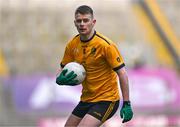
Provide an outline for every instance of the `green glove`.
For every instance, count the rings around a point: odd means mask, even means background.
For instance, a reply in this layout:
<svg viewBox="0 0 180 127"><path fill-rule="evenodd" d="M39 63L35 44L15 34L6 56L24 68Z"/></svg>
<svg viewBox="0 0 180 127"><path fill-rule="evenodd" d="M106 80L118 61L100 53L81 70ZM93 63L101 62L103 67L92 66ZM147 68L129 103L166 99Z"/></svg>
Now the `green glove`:
<svg viewBox="0 0 180 127"><path fill-rule="evenodd" d="M123 118L122 124L123 123L127 122L131 120L133 116L133 112L131 106L130 101L125 101L124 100L123 105L120 111L120 113L121 118Z"/></svg>
<svg viewBox="0 0 180 127"><path fill-rule="evenodd" d="M56 79L56 83L59 85L71 85L69 86L77 85L75 84L79 81L78 80L74 80L74 78L78 75L74 74L74 71L69 72L71 73L65 74L69 71L66 69L64 69Z"/></svg>

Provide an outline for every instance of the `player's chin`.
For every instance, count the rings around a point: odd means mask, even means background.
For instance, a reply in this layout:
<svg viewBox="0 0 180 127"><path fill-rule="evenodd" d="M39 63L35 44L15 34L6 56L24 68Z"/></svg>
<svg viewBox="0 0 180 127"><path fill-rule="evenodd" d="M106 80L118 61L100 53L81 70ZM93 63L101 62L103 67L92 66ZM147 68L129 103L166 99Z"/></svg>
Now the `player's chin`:
<svg viewBox="0 0 180 127"><path fill-rule="evenodd" d="M83 30L85 31L79 30L79 34L84 35L88 35L88 31Z"/></svg>

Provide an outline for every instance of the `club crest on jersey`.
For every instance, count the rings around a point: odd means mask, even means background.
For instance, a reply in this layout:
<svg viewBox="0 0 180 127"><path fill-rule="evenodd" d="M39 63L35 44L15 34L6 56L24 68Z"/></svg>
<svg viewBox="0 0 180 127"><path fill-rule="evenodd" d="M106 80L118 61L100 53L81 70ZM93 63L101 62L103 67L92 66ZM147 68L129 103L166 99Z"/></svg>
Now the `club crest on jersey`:
<svg viewBox="0 0 180 127"><path fill-rule="evenodd" d="M120 62L120 58L118 57L115 59L119 62Z"/></svg>
<svg viewBox="0 0 180 127"><path fill-rule="evenodd" d="M91 53L89 54L94 55L96 51L96 48L94 46L91 50Z"/></svg>

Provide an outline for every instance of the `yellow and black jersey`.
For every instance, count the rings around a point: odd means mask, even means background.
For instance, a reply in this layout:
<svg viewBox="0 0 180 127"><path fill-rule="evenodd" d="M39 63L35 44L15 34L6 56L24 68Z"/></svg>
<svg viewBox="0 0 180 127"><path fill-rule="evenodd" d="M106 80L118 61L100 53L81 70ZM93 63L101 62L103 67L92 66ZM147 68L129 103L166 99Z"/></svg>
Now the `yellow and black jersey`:
<svg viewBox="0 0 180 127"><path fill-rule="evenodd" d="M64 56L61 62L62 67L68 63L74 61L79 63L83 65L86 70L86 78L82 84L83 88L82 90L81 101L89 102L108 101L115 101L119 100L119 95L118 84L117 75L115 71L125 66L123 59L115 44L110 40L101 34L97 32L95 32L93 36L93 37L86 41L82 41L80 38L80 35L75 36L67 45L65 51Z"/></svg>

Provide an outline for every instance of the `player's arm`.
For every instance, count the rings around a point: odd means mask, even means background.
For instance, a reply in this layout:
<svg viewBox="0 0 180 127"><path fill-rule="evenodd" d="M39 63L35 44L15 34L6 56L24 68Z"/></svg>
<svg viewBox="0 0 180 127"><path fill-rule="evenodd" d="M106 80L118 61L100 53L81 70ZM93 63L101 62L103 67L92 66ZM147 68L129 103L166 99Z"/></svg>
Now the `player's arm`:
<svg viewBox="0 0 180 127"><path fill-rule="evenodd" d="M123 100L123 105L120 112L121 118L123 118L123 123L128 121L132 119L133 115L133 113L131 107L129 96L129 88L128 77L125 69L125 65L122 57L120 54L119 50L118 49L115 45L111 44L107 46L106 47L105 49L106 59L113 69L115 71L116 71L119 78L120 86L122 94Z"/></svg>
<svg viewBox="0 0 180 127"><path fill-rule="evenodd" d="M123 121L122 121L123 123L131 120L133 116L133 112L132 110L130 101L129 96L129 86L128 77L125 67L121 67L123 68L119 69L116 71L119 78L120 86L122 94L123 100L123 105L120 111L120 115L122 119L123 117Z"/></svg>
<svg viewBox="0 0 180 127"><path fill-rule="evenodd" d="M119 69L116 71L118 75L120 84L121 91L122 93L123 101L129 101L129 88L128 77L125 67L121 67L123 68Z"/></svg>
<svg viewBox="0 0 180 127"><path fill-rule="evenodd" d="M60 67L56 76L56 83L59 85L69 85L71 86L76 84L77 82L78 81L73 79L77 76L73 71L69 72L68 71L67 69L63 69L64 66L68 63L72 61L73 61L73 57L72 50L73 48L71 47L71 43L68 43L65 49L64 55L62 61L60 63Z"/></svg>

